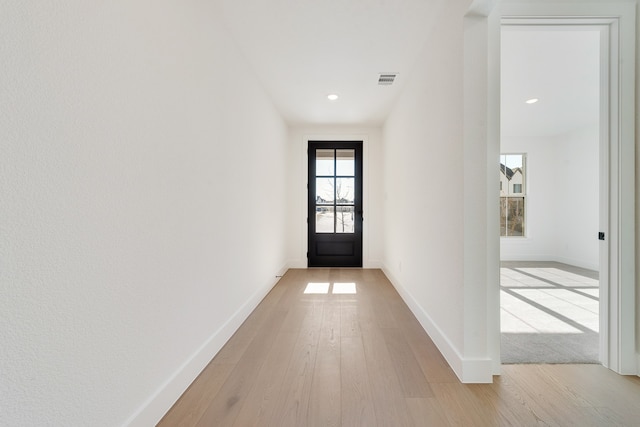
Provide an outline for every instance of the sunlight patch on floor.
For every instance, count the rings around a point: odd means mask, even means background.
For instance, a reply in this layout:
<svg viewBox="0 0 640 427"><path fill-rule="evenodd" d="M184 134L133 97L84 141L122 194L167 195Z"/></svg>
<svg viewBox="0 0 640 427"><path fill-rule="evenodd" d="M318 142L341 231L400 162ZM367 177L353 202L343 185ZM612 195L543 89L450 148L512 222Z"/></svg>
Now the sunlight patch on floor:
<svg viewBox="0 0 640 427"><path fill-rule="evenodd" d="M350 282L348 283L334 283L333 286L333 293L336 294L356 294L356 283Z"/></svg>
<svg viewBox="0 0 640 427"><path fill-rule="evenodd" d="M304 294L328 294L330 285L329 283L317 283L309 282L304 290Z"/></svg>
<svg viewBox="0 0 640 427"><path fill-rule="evenodd" d="M597 280L555 268L501 268L501 332L506 333L599 333L599 292Z"/></svg>
<svg viewBox="0 0 640 427"><path fill-rule="evenodd" d="M320 283L314 282L309 282L304 290L304 294L329 294L331 288L331 294L357 294L356 286L356 282L337 282L332 284L324 282Z"/></svg>

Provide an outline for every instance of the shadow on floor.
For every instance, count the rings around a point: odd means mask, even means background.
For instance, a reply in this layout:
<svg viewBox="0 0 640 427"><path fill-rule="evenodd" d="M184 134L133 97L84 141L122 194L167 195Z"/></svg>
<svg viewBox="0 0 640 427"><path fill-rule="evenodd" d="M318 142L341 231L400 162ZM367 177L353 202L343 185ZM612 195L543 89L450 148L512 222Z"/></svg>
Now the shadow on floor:
<svg viewBox="0 0 640 427"><path fill-rule="evenodd" d="M501 343L502 363L599 363L599 285L597 272L555 262L503 262L501 266L501 322L502 326Z"/></svg>

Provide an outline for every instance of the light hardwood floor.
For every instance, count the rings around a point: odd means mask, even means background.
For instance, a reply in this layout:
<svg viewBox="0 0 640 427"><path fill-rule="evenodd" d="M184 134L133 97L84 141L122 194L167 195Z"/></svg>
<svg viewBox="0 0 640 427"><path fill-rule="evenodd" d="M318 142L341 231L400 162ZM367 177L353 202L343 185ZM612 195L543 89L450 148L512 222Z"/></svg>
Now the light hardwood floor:
<svg viewBox="0 0 640 427"><path fill-rule="evenodd" d="M279 427L326 426L559 426L640 426L640 378L620 376L598 365L507 365L492 384L461 384L433 343L380 270L340 269L289 270L232 338L163 418L158 426L275 426ZM329 283L329 293L304 294L308 283ZM337 294L335 283L355 283L356 294Z"/></svg>

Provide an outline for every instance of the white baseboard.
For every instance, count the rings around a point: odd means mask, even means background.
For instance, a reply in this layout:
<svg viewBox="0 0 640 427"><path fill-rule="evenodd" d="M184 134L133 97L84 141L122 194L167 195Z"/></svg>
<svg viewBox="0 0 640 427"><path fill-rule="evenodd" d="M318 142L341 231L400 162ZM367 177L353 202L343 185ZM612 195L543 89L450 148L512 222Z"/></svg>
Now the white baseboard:
<svg viewBox="0 0 640 427"><path fill-rule="evenodd" d="M296 260L289 260L288 264L289 268L302 269L306 269L307 267L307 260L298 259Z"/></svg>
<svg viewBox="0 0 640 427"><path fill-rule="evenodd" d="M492 383L493 381L494 370L492 360L488 358L483 359L463 359L463 363L462 376L458 378L464 383Z"/></svg>
<svg viewBox="0 0 640 427"><path fill-rule="evenodd" d="M384 268L384 264L382 261L374 260L368 260L363 264L363 268L372 269L382 269Z"/></svg>
<svg viewBox="0 0 640 427"><path fill-rule="evenodd" d="M364 260L363 263L363 268L370 269L382 269L384 265L382 261L372 260ZM307 263L307 259L303 260L290 260L288 263L289 268L302 269L308 268Z"/></svg>
<svg viewBox="0 0 640 427"><path fill-rule="evenodd" d="M587 262L577 259L561 257L555 257L554 261L565 264L586 269L590 270L599 271L599 265Z"/></svg>
<svg viewBox="0 0 640 427"><path fill-rule="evenodd" d="M225 324L221 327L187 360L159 388L123 425L135 427L139 426L144 427L156 425L165 414L173 405L200 373L209 363L275 285L280 278L275 278L255 292L236 312ZM290 268L286 263L275 276L282 276Z"/></svg>
<svg viewBox="0 0 640 427"><path fill-rule="evenodd" d="M384 273L396 289L402 298L444 357L461 382L466 383L491 383L493 380L493 364L491 359L465 359L424 309L406 289L397 278L396 279L385 265L382 269Z"/></svg>

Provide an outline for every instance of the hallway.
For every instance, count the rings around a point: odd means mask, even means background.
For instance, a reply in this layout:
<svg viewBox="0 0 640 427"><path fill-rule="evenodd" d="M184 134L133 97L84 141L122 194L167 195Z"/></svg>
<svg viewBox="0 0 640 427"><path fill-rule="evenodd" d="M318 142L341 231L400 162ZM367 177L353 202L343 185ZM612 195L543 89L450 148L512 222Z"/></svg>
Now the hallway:
<svg viewBox="0 0 640 427"><path fill-rule="evenodd" d="M494 384L461 384L442 356L381 271L356 269L310 269L288 271L232 338L161 421L159 426L376 426L422 426L565 425L569 422L581 426L632 425L640 416L636 403L640 395L640 378L622 377L598 365L504 365L502 377L494 377Z"/></svg>

